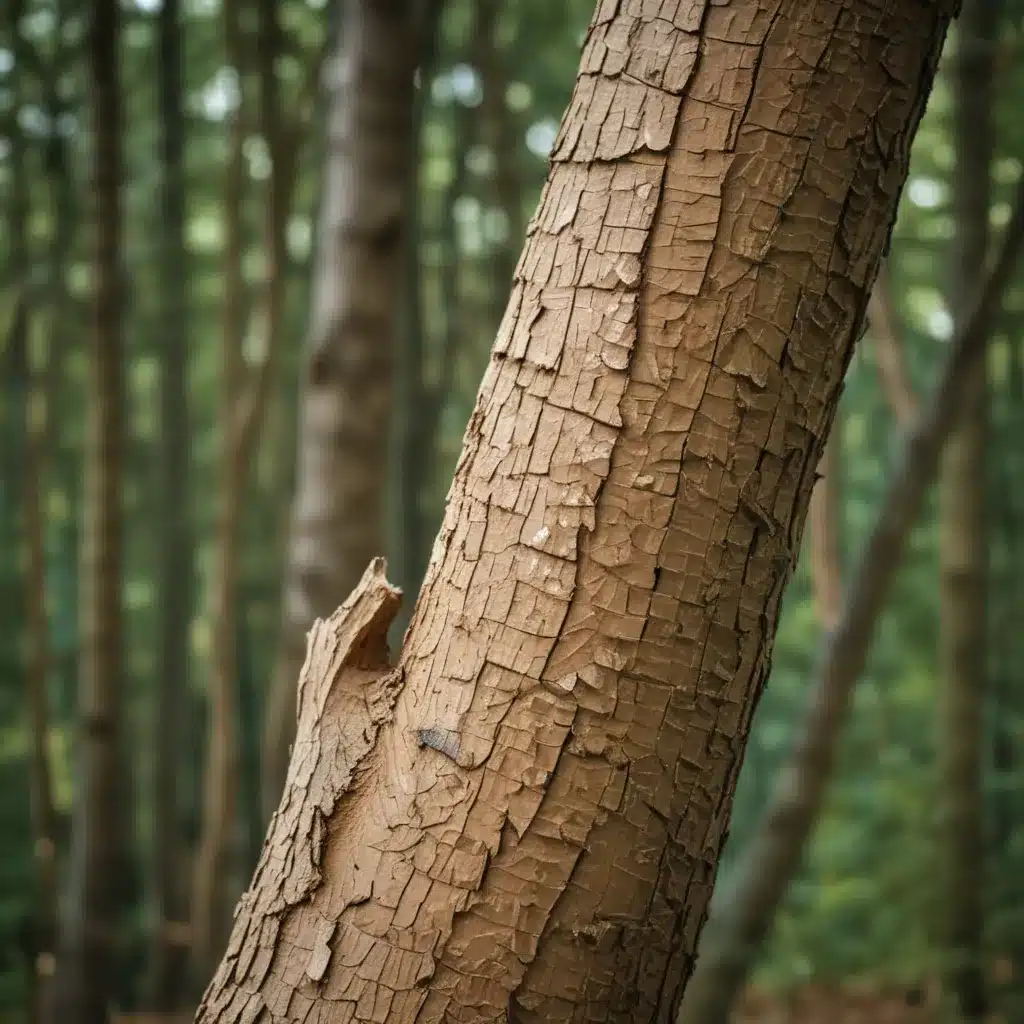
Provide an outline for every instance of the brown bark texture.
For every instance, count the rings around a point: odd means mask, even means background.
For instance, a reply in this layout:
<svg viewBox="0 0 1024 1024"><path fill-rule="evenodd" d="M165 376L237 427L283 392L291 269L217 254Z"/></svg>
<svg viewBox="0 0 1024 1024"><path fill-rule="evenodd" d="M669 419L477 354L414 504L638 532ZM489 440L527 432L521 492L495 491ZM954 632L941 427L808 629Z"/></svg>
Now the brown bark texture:
<svg viewBox="0 0 1024 1024"><path fill-rule="evenodd" d="M296 493L286 561L281 642L266 717L263 790L269 816L281 797L295 725L296 680L302 666L307 633L314 621L335 609L359 579L368 562L381 551L391 418L394 338L397 327L412 150L413 71L415 64L412 8L406 0L344 0L339 34L340 50L330 65L329 143L315 274L312 321L301 395Z"/></svg>
<svg viewBox="0 0 1024 1024"><path fill-rule="evenodd" d="M201 1024L247 1021L670 1021L693 961L753 709L767 673L780 599L798 548L814 475L906 173L911 137L922 112L953 3L727 2L601 0L584 45L579 75L464 443L426 579L396 668L362 654L352 634L381 638L394 603L373 567L346 612L315 627L300 683L300 724L284 793L223 961L198 1011Z"/></svg>
<svg viewBox="0 0 1024 1024"><path fill-rule="evenodd" d="M1014 212L995 263L959 328L936 393L908 435L901 462L890 481L882 510L851 582L840 620L824 647L822 662L794 748L778 779L769 807L741 862L709 927L696 970L681 1009L679 1024L725 1024L771 926L776 909L796 869L826 791L838 739L856 683L864 667L877 620L900 563L903 546L938 467L943 448L965 410L964 403L979 365L983 366L986 341L1024 241L1024 183L1018 189Z"/></svg>
<svg viewBox="0 0 1024 1024"><path fill-rule="evenodd" d="M189 444L189 416L187 382L189 312L185 236L184 128L181 39L183 29L178 0L164 0L158 16L156 50L162 176L160 202L160 246L162 319L160 412L161 448L159 674L156 707L152 862L154 922L150 960L149 1007L162 1013L179 1007L186 975L188 922L185 852L181 843L181 813L178 781L182 764L182 713L189 699L189 632L193 583L193 548L188 514Z"/></svg>
<svg viewBox="0 0 1024 1024"><path fill-rule="evenodd" d="M123 417L122 305L119 256L120 248L121 112L118 57L119 19L117 0L93 0L88 44L93 105L94 299L89 371L82 567L82 610L77 789L73 825L70 889L57 968L55 1020L87 1024L104 1024L114 976L111 957L127 862L124 777L120 755L122 647L121 580L122 511L120 506Z"/></svg>
<svg viewBox="0 0 1024 1024"><path fill-rule="evenodd" d="M966 380L961 421L944 454L939 485L940 550L940 661L943 680L940 755L944 784L943 814L946 879L946 989L963 1021L979 1021L987 1016L987 999L983 959L985 830L982 770L985 757L984 719L988 647L986 601L988 565L988 527L985 501L988 428L986 362L979 359ZM949 297L954 323L962 322L981 274L989 236L990 179L993 148L993 55L997 40L1001 5L995 0L966 0L958 26L957 51L953 60L955 164L952 202L955 226Z"/></svg>

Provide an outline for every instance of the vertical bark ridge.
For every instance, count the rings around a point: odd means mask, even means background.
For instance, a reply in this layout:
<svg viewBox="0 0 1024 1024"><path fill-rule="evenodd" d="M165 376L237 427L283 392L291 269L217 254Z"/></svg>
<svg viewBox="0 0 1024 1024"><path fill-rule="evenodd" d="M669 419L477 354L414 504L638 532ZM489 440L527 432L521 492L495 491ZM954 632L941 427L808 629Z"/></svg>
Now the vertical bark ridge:
<svg viewBox="0 0 1024 1024"><path fill-rule="evenodd" d="M441 529L401 657L405 686L353 785L334 806L318 871L329 881L280 915L259 912L260 876L238 916L233 946L255 950L223 964L198 1019L208 1024L269 1016L269 1020L412 1021L669 1021L689 970L712 883L750 718L766 676L782 588L792 569L816 467L905 175L911 138L924 105L952 4L655 3L601 2L583 50L580 74L465 440Z"/></svg>

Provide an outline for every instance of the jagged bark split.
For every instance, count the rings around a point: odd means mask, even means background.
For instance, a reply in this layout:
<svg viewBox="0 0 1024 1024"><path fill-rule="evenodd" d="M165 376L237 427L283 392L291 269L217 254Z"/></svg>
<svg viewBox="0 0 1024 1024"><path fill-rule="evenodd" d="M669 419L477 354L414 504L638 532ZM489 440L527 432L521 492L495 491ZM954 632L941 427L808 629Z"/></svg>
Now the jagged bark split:
<svg viewBox="0 0 1024 1024"><path fill-rule="evenodd" d="M299 851L318 851L295 904L281 898L278 822L198 1019L205 1024L245 1021L668 1021L679 998L704 917L750 719L765 678L781 595L799 543L815 470L906 172L910 141L925 100L953 3L661 2L601 2L584 48L580 74L456 470L445 518L400 659L403 687L348 790L335 782L322 817L291 827ZM293 754L299 767L314 753L307 745ZM282 808L302 798L289 787Z"/></svg>

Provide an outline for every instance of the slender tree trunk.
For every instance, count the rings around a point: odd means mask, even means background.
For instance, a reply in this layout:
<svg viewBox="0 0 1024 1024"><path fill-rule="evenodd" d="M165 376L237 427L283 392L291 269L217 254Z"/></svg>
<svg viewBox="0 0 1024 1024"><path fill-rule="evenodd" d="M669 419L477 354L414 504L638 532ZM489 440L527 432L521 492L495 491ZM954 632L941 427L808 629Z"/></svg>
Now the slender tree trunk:
<svg viewBox="0 0 1024 1024"><path fill-rule="evenodd" d="M153 729L156 745L154 780L153 877L156 918L151 951L150 1005L155 1012L175 1010L181 1003L187 963L187 911L178 781L181 764L181 714L188 699L188 646L193 564L188 512L189 448L189 417L187 396L188 324L187 260L185 242L184 134L181 39L183 29L178 0L164 0L158 16L157 63L162 162L160 265L162 294L161 417L160 597L160 642L157 716Z"/></svg>
<svg viewBox="0 0 1024 1024"><path fill-rule="evenodd" d="M414 52L412 11L407 0L343 0L339 51L330 83L329 148L314 287L312 324L300 403L297 486L285 573L282 636L267 715L264 794L270 808L279 800L294 732L295 682L302 664L306 634L316 617L328 614L357 582L363 567L383 546L383 508L392 400L392 372L411 157Z"/></svg>
<svg viewBox="0 0 1024 1024"><path fill-rule="evenodd" d="M838 624L826 643L819 674L794 749L778 780L767 811L729 886L720 912L711 920L696 972L681 1009L679 1024L726 1024L730 1010L752 968L758 950L768 934L776 910L799 863L830 778L834 753L854 688L864 666L878 617L899 564L904 543L938 467L943 448L963 410L963 402L978 365L983 365L986 340L1024 240L1024 184L1018 188L1016 206L995 265L959 329L935 397L910 432L900 464L890 483L882 510L853 579Z"/></svg>
<svg viewBox="0 0 1024 1024"><path fill-rule="evenodd" d="M941 733L947 887L945 896L947 954L946 989L964 1020L981 1021L987 1012L983 957L985 851L983 782L982 778L987 645L986 584L988 561L988 540L985 501L987 418L986 361L979 360L965 386L964 413L944 455L939 492L941 584L940 595L940 653L944 683ZM1000 17L998 0L967 0L958 26L957 53L954 60L956 161L953 202L956 229L950 284L950 304L955 324L963 321L987 251L992 149L993 54Z"/></svg>
<svg viewBox="0 0 1024 1024"><path fill-rule="evenodd" d="M120 702L122 659L121 571L122 349L122 304L120 274L121 101L119 91L119 17L117 0L93 0L89 44L93 99L94 279L94 321L90 354L83 541L79 765L73 835L71 891L64 923L64 947L58 965L55 1020L80 1024L105 1024L113 981L112 956L121 891L127 867L123 806L127 794L120 752Z"/></svg>
<svg viewBox="0 0 1024 1024"><path fill-rule="evenodd" d="M219 429L221 442L219 507L215 539L215 565L212 584L211 617L213 628L213 652L209 682L208 727L201 830L193 882L191 915L194 979L198 984L222 952L227 924L230 852L237 810L238 760L236 690L236 610L242 494L249 466L240 458L240 396L243 371L242 348L246 325L246 299L242 268L243 244L242 203L245 187L243 144L245 132L243 41L240 26L240 0L226 0L223 11L227 59L238 75L239 101L232 118L224 191L225 238L222 279L222 321Z"/></svg>
<svg viewBox="0 0 1024 1024"><path fill-rule="evenodd" d="M798 547L815 472L906 172L908 154L953 5L918 2L880 7L801 0L678 5L601 2L583 50L582 67L455 474L445 518L397 667L387 667L383 640L397 600L375 563L342 610L314 628L299 685L299 727L288 779L250 890L240 905L231 942L198 1014L201 1024L267 1019L274 1021L670 1021L689 972L712 884L751 716L767 672L781 595Z"/></svg>
<svg viewBox="0 0 1024 1024"><path fill-rule="evenodd" d="M27 641L27 662L25 668L25 694L29 724L32 837L36 871L34 958L31 964L30 1021L41 1024L47 1013L57 927L58 892L56 835L49 748L49 633L46 606L45 521L41 496L44 467L44 429L37 416L39 399L46 399L47 372L34 373L29 347L30 320L32 311L27 270L32 265L27 231L31 205L24 137L17 116L23 104L23 80L26 62L18 26L24 12L24 0L15 0L8 15L15 55L14 114L11 118L9 163L11 202L7 227L11 276L20 282L6 349L20 371L23 421L19 432L24 441L22 485L22 523L25 545L25 622ZM52 416L50 402L45 403L45 416Z"/></svg>

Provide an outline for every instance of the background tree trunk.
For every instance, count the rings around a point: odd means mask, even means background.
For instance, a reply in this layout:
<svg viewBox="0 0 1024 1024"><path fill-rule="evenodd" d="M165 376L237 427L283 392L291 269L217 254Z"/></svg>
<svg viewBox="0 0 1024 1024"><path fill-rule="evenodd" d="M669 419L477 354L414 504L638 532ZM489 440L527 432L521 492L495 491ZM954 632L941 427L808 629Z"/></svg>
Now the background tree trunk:
<svg viewBox="0 0 1024 1024"><path fill-rule="evenodd" d="M82 582L83 596L79 749L70 895L63 925L64 945L58 964L55 1019L83 1024L105 1024L113 977L112 958L117 914L128 861L125 840L125 783L120 747L122 648L121 576L122 543L121 482L123 398L122 365L122 304L120 268L121 107L119 77L119 17L117 0L93 0L88 50L93 94L94 226L94 319L89 366L89 420L86 452Z"/></svg>
<svg viewBox="0 0 1024 1024"><path fill-rule="evenodd" d="M21 421L11 433L23 441L21 485L23 535L25 550L25 624L28 642L25 669L25 697L29 725L32 840L36 871L36 911L34 915L33 961L29 966L31 983L29 1018L35 1024L41 1024L46 1017L57 928L58 893L56 828L50 760L49 663L49 633L46 604L45 518L41 495L43 485L45 428L39 414L43 405L47 419L54 413L47 392L48 368L33 368L30 341L31 321L36 310L27 269L32 266L28 229L31 207L24 133L16 116L11 118L9 133L10 206L8 216L9 266L17 291L6 347L16 391L21 395ZM16 110L20 110L25 95L24 80L28 63L18 27L25 10L22 0L12 2L9 17L15 60L13 80ZM53 358L52 343L47 357Z"/></svg>
<svg viewBox="0 0 1024 1024"><path fill-rule="evenodd" d="M156 743L153 806L153 874L155 919L151 953L149 1006L158 1013L174 1010L181 1004L187 962L187 898L185 860L182 850L178 779L182 764L181 726L183 712L191 696L188 686L193 557L189 512L189 455L190 433L187 380L189 321L185 219L184 144L181 38L184 26L179 14L179 0L163 0L157 23L157 77L162 166L160 225L160 256L162 300L161 397L160 607L158 689L153 733Z"/></svg>
<svg viewBox="0 0 1024 1024"><path fill-rule="evenodd" d="M356 583L368 562L384 546L383 510L391 413L394 336L397 326L408 191L412 164L412 83L415 55L412 9L406 0L343 0L339 52L330 72L330 144L325 180L308 357L302 385L296 494L285 572L282 635L267 714L264 753L264 796L269 810L279 801L294 731L295 683L302 665L306 634L316 618L332 611Z"/></svg>
<svg viewBox="0 0 1024 1024"><path fill-rule="evenodd" d="M941 584L940 593L940 653L944 685L940 744L944 782L944 815L947 885L945 900L947 951L946 987L964 1021L983 1020L987 1011L983 961L985 847L982 775L987 644L986 609L988 546L985 504L988 402L986 362L980 359L972 369L960 424L944 455L939 492ZM956 164L954 174L953 208L956 227L950 281L950 304L955 324L962 322L980 276L989 237L990 174L993 146L993 56L1000 19L1000 4L994 0L967 0L958 26L957 53L954 60Z"/></svg>
<svg viewBox="0 0 1024 1024"><path fill-rule="evenodd" d="M338 1021L670 1021L690 969L715 872L750 720L766 676L781 595L798 548L814 475L903 183L912 135L924 105L953 3L888 5L748 1L731 4L600 4L584 47L581 70L449 493L448 508L397 668L388 670L381 647L395 605L375 566L340 614L314 629L299 687L300 724L285 790L226 954L199 1010L200 1023L328 1017Z"/></svg>
<svg viewBox="0 0 1024 1024"><path fill-rule="evenodd" d="M247 319L246 292L242 265L243 243L242 203L246 185L243 146L246 135L244 92L245 54L240 22L240 0L226 0L223 10L225 42L229 65L235 69L238 85L238 105L233 112L224 190L223 315L219 419L220 442L220 504L217 521L211 601L212 651L209 682L207 742L200 841L195 862L191 911L193 980L199 984L223 949L229 923L230 855L237 810L238 760L236 689L237 665L237 601L241 516L249 463L241 444L243 416L242 387L245 368L242 351Z"/></svg>

